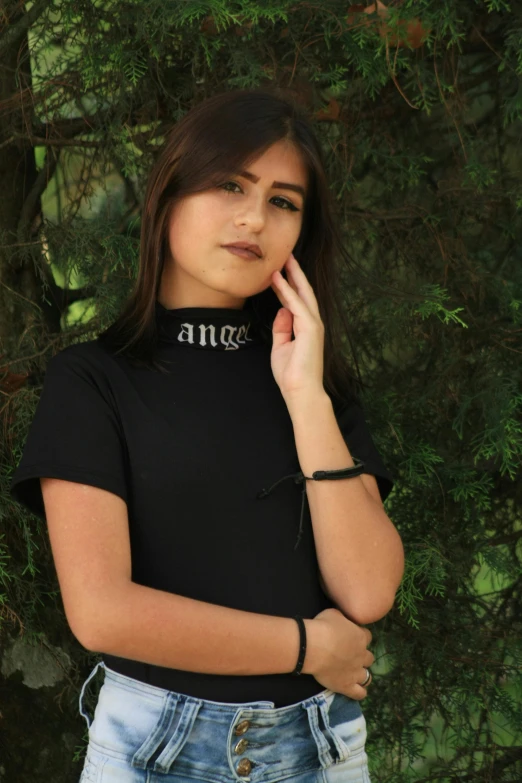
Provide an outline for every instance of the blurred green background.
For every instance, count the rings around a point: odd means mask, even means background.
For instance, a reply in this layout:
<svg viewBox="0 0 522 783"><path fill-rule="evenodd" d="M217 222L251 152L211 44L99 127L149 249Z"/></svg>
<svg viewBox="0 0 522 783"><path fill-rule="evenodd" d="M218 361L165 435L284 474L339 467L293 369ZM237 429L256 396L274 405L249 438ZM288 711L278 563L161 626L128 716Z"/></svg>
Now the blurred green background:
<svg viewBox="0 0 522 783"><path fill-rule="evenodd" d="M353 271L341 281L366 391L363 399L375 441L397 482L386 506L404 541L408 564L393 612L372 627L378 661L365 707L370 765L373 783L522 781L521 617L522 291L521 209L522 205L522 10L519 4L494 0L365 2L174 2L170 0L36 0L32 3L0 0L0 168L3 190L0 203L0 379L2 427L0 487L0 781L77 781L88 737L76 707L81 683L96 659L80 646L66 625L45 527L12 502L8 490L37 402L48 358L70 343L91 338L115 319L137 271L141 204L148 171L167 130L195 104L220 90L278 84L308 109L322 145ZM86 706L93 712L98 677L87 693Z"/></svg>

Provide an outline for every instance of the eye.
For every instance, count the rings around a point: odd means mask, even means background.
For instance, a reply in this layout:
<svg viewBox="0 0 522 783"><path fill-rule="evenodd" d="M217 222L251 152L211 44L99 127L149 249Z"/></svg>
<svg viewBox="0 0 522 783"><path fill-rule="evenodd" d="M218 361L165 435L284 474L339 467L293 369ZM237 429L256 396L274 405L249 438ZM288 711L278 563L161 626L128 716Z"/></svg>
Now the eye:
<svg viewBox="0 0 522 783"><path fill-rule="evenodd" d="M281 197L277 196L273 199L278 200L287 205L286 208L290 210L291 211L299 211L299 210L293 203L286 199Z"/></svg>
<svg viewBox="0 0 522 783"><path fill-rule="evenodd" d="M217 186L224 189L228 189L225 187L228 185L234 185L237 187L239 187L240 186L236 183L232 181L229 181Z"/></svg>
<svg viewBox="0 0 522 783"><path fill-rule="evenodd" d="M277 207L280 209L294 211L300 211L292 202L285 198L277 196L272 198L272 201L276 200L281 202L286 206L282 207ZM238 183L234 181L228 181L218 186L228 192L238 192L236 191L230 191L226 186L230 185L235 186L241 189Z"/></svg>

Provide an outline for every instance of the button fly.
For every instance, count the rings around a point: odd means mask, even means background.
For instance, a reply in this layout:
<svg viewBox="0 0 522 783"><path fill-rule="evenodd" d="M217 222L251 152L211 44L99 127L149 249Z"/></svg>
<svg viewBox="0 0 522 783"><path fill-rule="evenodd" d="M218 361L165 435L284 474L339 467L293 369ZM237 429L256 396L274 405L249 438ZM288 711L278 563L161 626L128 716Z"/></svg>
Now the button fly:
<svg viewBox="0 0 522 783"><path fill-rule="evenodd" d="M243 738L239 740L234 749L235 754L240 754L244 752L248 746L249 743L247 739Z"/></svg>
<svg viewBox="0 0 522 783"><path fill-rule="evenodd" d="M247 731L251 724L252 723L248 720L244 720L242 721L236 725L234 732L236 736L242 735L243 734Z"/></svg>
<svg viewBox="0 0 522 783"><path fill-rule="evenodd" d="M246 758L241 760L238 764L236 768L237 773L242 776L245 776L249 774L252 768L252 762Z"/></svg>

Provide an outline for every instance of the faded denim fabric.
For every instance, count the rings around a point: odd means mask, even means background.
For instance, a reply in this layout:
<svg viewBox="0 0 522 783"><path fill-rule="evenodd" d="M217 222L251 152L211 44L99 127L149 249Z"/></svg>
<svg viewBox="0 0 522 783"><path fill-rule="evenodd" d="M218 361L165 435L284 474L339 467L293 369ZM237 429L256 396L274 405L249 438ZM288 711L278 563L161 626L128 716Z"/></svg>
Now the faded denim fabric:
<svg viewBox="0 0 522 783"><path fill-rule="evenodd" d="M89 728L89 740L83 769L79 783L193 783L198 780L213 783L275 783L286 779L295 783L370 783L365 747L366 726L359 702L327 689L301 702L278 708L271 702L223 703L200 699L149 685L113 671L100 660L84 683L79 700L79 708ZM101 665L106 672L100 691L92 723L82 708L82 699L87 685Z"/></svg>

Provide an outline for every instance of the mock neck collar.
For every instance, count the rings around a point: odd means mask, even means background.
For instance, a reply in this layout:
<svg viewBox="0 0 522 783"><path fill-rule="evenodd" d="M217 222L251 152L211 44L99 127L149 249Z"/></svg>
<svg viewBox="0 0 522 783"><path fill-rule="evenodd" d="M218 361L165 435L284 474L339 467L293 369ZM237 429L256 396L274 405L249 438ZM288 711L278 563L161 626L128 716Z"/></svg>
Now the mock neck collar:
<svg viewBox="0 0 522 783"><path fill-rule="evenodd" d="M188 307L169 309L156 300L155 305L156 322L158 327L158 337L160 342L174 344L188 348L207 350L245 350L262 342L253 313L242 309L210 307Z"/></svg>

